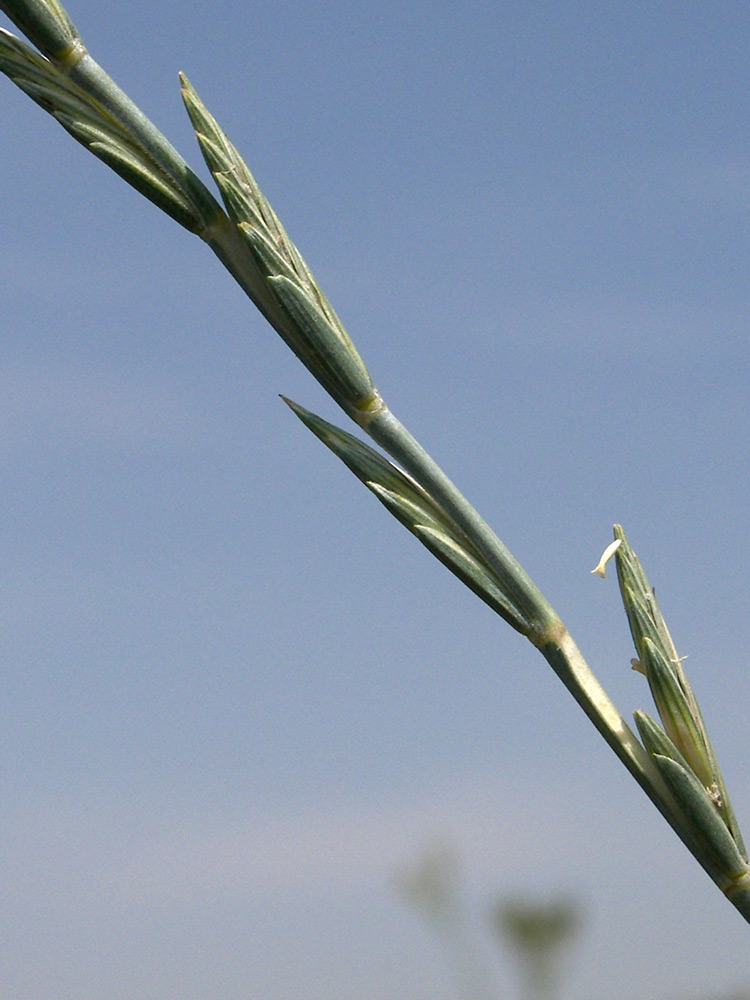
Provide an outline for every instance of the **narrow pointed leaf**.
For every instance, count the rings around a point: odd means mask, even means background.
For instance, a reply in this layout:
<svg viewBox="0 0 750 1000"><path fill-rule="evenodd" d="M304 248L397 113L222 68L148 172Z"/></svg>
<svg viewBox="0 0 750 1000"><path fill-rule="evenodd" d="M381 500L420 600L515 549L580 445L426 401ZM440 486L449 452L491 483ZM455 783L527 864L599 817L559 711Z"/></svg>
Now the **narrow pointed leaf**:
<svg viewBox="0 0 750 1000"><path fill-rule="evenodd" d="M287 342L310 371L342 407L349 412L362 410L376 396L376 390L367 370L358 355L345 344L320 309L296 283L281 275L268 279L273 290L283 306L293 331Z"/></svg>
<svg viewBox="0 0 750 1000"><path fill-rule="evenodd" d="M528 623L513 602L505 594L492 572L450 517L417 483L368 445L289 400L285 400L300 418L330 449L336 453L391 513L467 586L515 628L527 627Z"/></svg>
<svg viewBox="0 0 750 1000"><path fill-rule="evenodd" d="M447 527L451 521L422 487L379 452L353 435L339 428L289 399L281 397L305 425L332 451L333 451L366 486L374 483L400 497L405 504L410 504L410 513L405 516L421 523Z"/></svg>
<svg viewBox="0 0 750 1000"><path fill-rule="evenodd" d="M263 232L247 223L240 223L238 227L258 263L261 270L266 276L284 276L290 280L295 281L297 277L294 270L288 261L282 255L268 237Z"/></svg>
<svg viewBox="0 0 750 1000"><path fill-rule="evenodd" d="M174 180L144 146L140 145L113 115L52 63L6 32L0 30L0 69L36 103L55 118L70 135L117 173L140 193L189 231L198 233L203 223L186 189Z"/></svg>
<svg viewBox="0 0 750 1000"><path fill-rule="evenodd" d="M645 712L639 710L634 713L634 717L639 734L645 747L652 755L657 754L670 758L687 770L691 769L688 762L674 743L659 725Z"/></svg>
<svg viewBox="0 0 750 1000"><path fill-rule="evenodd" d="M748 876L750 868L727 827L720 817L703 785L691 771L674 760L656 753L653 759L691 823L691 832L700 843L706 860L713 870L722 874L728 885Z"/></svg>
<svg viewBox="0 0 750 1000"><path fill-rule="evenodd" d="M743 856L748 856L736 816L696 698L649 582L622 528L615 524L615 537L623 541L616 553L618 579L625 608L642 670L646 675L663 724L675 745L679 748L700 782L709 790L718 811Z"/></svg>
<svg viewBox="0 0 750 1000"><path fill-rule="evenodd" d="M615 525L614 532L615 538L621 540L621 544L616 553L617 574L624 605L639 658L641 658L641 645L644 637L649 637L660 650L668 661L677 662L679 658L673 641L665 622L654 593L643 570L641 565L620 525Z"/></svg>
<svg viewBox="0 0 750 1000"><path fill-rule="evenodd" d="M672 741L679 749L700 781L709 789L717 784L717 778L712 757L708 750L704 731L695 718L692 709L673 667L649 638L645 638L642 645L643 653L642 661L653 697L666 732Z"/></svg>
<svg viewBox="0 0 750 1000"><path fill-rule="evenodd" d="M414 533L430 530L440 531L439 521L433 518L425 507L417 503L398 492L387 488L373 480L366 480L365 484L401 523Z"/></svg>
<svg viewBox="0 0 750 1000"><path fill-rule="evenodd" d="M695 697L683 670L678 676L676 665L665 661L661 651L646 637L643 642L643 664L652 694L664 727L672 742L680 751L688 766L706 789L718 812L730 831L742 854L746 857L746 850L743 839L720 768Z"/></svg>
<svg viewBox="0 0 750 1000"><path fill-rule="evenodd" d="M645 712L639 710L634 713L634 719L640 736L644 746L656 763L657 756L668 758L678 764L686 771L691 771L690 766L679 750L659 725ZM679 824L683 839L693 853L699 858L703 852L702 841L693 828L692 819L681 808L681 803L678 799L677 806L680 811L674 817L674 823Z"/></svg>
<svg viewBox="0 0 750 1000"><path fill-rule="evenodd" d="M500 589L485 564L475 558L452 537L439 529L431 526L423 525L416 525L413 530L422 543L470 589L483 600L501 617L515 628L520 629L527 627L528 623L520 611Z"/></svg>
<svg viewBox="0 0 750 1000"><path fill-rule="evenodd" d="M238 152L201 100L187 78L181 74L183 99L205 160L220 190L228 212L242 234L259 270L274 293L276 306L269 302L267 292L255 282L251 294L270 322L315 377L351 417L356 419L362 410L366 411L376 394L374 385L367 369L331 305Z"/></svg>
<svg viewBox="0 0 750 1000"><path fill-rule="evenodd" d="M298 277L301 285L313 294L323 312L334 325L341 325L332 307L320 290L304 260L234 145L208 110L185 75L180 74L184 102L205 160L217 183L230 215L238 226L244 225L263 234L266 239L284 259L291 272Z"/></svg>

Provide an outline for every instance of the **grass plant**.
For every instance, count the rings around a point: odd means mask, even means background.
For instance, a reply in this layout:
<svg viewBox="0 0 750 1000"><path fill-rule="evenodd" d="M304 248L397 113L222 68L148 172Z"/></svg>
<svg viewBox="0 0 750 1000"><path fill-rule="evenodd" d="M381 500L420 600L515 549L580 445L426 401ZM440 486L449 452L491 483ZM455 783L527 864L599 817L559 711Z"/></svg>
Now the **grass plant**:
<svg viewBox="0 0 750 1000"><path fill-rule="evenodd" d="M171 218L206 243L276 331L349 418L377 448L286 399L293 412L439 561L540 651L617 756L729 901L750 922L750 863L706 727L652 589L622 528L615 525L613 541L596 571L604 574L607 559L613 557L636 652L635 667L647 677L659 721L640 711L634 716L640 741L598 682L556 611L490 527L390 409L332 307L239 154L185 76L180 77L183 100L204 159L216 183L223 207L168 141L91 57L70 17L56 0L0 0L0 6L35 48L6 31L0 31L0 69L77 140Z"/></svg>

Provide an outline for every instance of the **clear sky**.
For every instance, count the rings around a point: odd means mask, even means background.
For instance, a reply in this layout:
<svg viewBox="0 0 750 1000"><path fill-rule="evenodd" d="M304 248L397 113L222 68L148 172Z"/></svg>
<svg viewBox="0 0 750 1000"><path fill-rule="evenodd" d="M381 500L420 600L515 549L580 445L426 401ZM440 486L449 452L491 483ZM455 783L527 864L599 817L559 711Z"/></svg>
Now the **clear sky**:
<svg viewBox="0 0 750 1000"><path fill-rule="evenodd" d="M748 930L653 809L536 653L441 567L283 407L280 391L337 423L345 420L200 243L144 201L2 78L0 349L2 723L0 727L2 1000L446 1000L457 996L445 951L394 889L394 872L437 842L451 845L462 860L465 897L497 997L518 997L509 954L495 947L485 916L497 897L573 895L587 914L566 979L565 1000L706 1000L749 989ZM748 438L750 9L742 2L289 2L274 4L72 1L69 9L91 52L205 175L179 96L176 71L183 69L239 148L337 309L390 405L460 485L551 599L624 715L650 704L644 680L629 668L632 651L614 580L589 575L617 522L623 523L654 584L705 713L740 819L750 834Z"/></svg>

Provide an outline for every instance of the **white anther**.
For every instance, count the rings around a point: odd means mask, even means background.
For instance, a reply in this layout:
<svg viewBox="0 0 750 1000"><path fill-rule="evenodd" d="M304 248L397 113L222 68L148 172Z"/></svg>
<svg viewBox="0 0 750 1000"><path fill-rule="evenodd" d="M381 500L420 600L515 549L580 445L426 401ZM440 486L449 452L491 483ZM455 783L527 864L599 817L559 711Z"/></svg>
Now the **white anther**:
<svg viewBox="0 0 750 1000"><path fill-rule="evenodd" d="M591 572L593 574L597 574L604 578L606 574L606 565L622 543L622 539L616 539L608 545L604 551L598 564Z"/></svg>

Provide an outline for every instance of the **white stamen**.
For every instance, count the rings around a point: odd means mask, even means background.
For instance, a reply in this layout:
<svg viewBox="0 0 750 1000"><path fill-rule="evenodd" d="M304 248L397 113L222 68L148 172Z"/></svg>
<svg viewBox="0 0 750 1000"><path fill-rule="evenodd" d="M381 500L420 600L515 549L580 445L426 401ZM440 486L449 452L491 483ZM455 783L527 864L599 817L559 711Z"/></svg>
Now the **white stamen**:
<svg viewBox="0 0 750 1000"><path fill-rule="evenodd" d="M604 578L606 574L606 566L608 562L620 546L623 540L619 539L616 539L608 545L604 551L598 564L591 572L593 574L597 574Z"/></svg>

